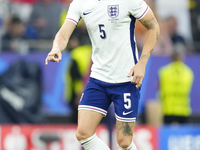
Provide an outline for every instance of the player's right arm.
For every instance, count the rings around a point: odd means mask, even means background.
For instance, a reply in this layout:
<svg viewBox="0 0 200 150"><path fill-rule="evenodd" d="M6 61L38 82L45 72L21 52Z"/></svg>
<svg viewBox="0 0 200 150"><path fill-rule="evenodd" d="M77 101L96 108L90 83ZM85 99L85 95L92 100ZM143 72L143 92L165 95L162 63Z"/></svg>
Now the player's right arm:
<svg viewBox="0 0 200 150"><path fill-rule="evenodd" d="M57 33L53 42L53 45L51 50L48 54L46 58L45 63L47 66L48 62L49 61L53 62L57 62L61 61L62 56L61 52L65 49L68 43L70 37L76 26L77 25L73 22L68 20L66 20L60 29Z"/></svg>
<svg viewBox="0 0 200 150"><path fill-rule="evenodd" d="M61 53L66 47L68 43L69 39L77 24L81 17L80 8L81 4L81 0L73 0L71 4L70 3L69 11L68 11L66 19L64 23L56 35L54 40L52 48L45 61L46 65L48 64L48 61L57 62L61 61L62 54Z"/></svg>

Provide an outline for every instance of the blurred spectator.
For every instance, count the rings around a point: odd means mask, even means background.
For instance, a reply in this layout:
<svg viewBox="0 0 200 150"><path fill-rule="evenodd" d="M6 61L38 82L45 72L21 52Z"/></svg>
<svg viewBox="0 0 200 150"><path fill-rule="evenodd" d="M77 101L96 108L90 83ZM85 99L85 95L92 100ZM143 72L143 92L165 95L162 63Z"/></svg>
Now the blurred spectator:
<svg viewBox="0 0 200 150"><path fill-rule="evenodd" d="M192 70L186 65L185 65L183 61L184 57L185 49L184 45L180 44L176 44L174 50L174 52L171 58L172 58L172 62L171 63L167 65L162 67L159 71L160 92L160 96L162 107L164 118L164 122L165 124L178 123L188 123L188 119L191 113L190 100L190 94L194 78L194 75Z"/></svg>
<svg viewBox="0 0 200 150"><path fill-rule="evenodd" d="M77 123L77 119L78 111L77 111L80 98L87 81L89 77L89 70L91 63L90 59L91 55L91 46L89 45L81 45L80 41L77 36L73 33L71 37L70 38L68 46L68 51L70 52L71 60L70 59L69 67L66 74L65 81L65 98L66 100L70 105L72 109L71 118L71 122L73 123Z"/></svg>
<svg viewBox="0 0 200 150"><path fill-rule="evenodd" d="M200 52L200 8L199 10L200 6L200 1L198 0L199 1L195 0L190 0L190 11L192 30L193 38L194 42L194 46L195 46L198 52Z"/></svg>
<svg viewBox="0 0 200 150"><path fill-rule="evenodd" d="M19 52L28 52L29 48L28 49L28 45L26 41L27 38L25 34L25 28L26 28L23 22L17 17L13 16L10 21L8 25L8 27L7 32L3 35L2 40L2 51L6 51Z"/></svg>
<svg viewBox="0 0 200 150"><path fill-rule="evenodd" d="M164 19L169 18L167 17L172 16L176 17L178 23L177 24L177 29L176 27L177 33L178 33L182 36L183 36L186 41L187 42L191 42L192 38L191 25L190 17L189 4L189 0L175 0L177 1L171 0L154 0L156 7L157 14L159 18Z"/></svg>
<svg viewBox="0 0 200 150"><path fill-rule="evenodd" d="M75 29L77 30L74 30L73 34L77 37L80 43L80 45L91 45L91 40L90 42L89 36L87 31L86 26L83 20L82 19L79 23L77 28Z"/></svg>
<svg viewBox="0 0 200 150"><path fill-rule="evenodd" d="M37 31L37 35L36 35L38 39L53 39L60 27L60 14L62 10L62 6L60 2L59 1L49 0L40 0L34 4L32 13L30 17L30 27L32 27L36 29ZM32 35L28 35L31 37L32 37Z"/></svg>
<svg viewBox="0 0 200 150"><path fill-rule="evenodd" d="M179 43L186 44L185 41L184 37L179 34L178 35L177 28L178 22L176 18L177 17L171 16L170 16L166 19L167 27L168 25L168 30L171 40L173 44Z"/></svg>
<svg viewBox="0 0 200 150"><path fill-rule="evenodd" d="M10 7L10 11L11 15L17 16L18 17L25 23L27 23L29 20L32 10L32 4L30 3L28 3L22 0L13 0L12 2L11 0Z"/></svg>
<svg viewBox="0 0 200 150"><path fill-rule="evenodd" d="M180 43L186 47L187 49L186 53L190 53L194 51L193 41L191 40L186 40L184 36L178 33L178 29L177 31L178 25L178 21L176 17L174 16L169 16L168 18L167 16L166 22L168 27L168 31L173 45L178 44L176 43Z"/></svg>
<svg viewBox="0 0 200 150"><path fill-rule="evenodd" d="M173 47L170 37L167 25L166 20L163 20L159 19L158 22L159 20L160 30L161 30L159 38L157 43L153 51L153 54L156 55L171 56L173 52Z"/></svg>

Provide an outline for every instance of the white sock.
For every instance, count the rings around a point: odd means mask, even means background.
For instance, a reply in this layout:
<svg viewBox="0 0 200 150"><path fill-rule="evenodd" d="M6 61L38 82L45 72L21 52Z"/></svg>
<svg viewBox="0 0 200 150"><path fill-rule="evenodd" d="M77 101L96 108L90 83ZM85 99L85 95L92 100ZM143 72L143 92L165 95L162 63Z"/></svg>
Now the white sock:
<svg viewBox="0 0 200 150"><path fill-rule="evenodd" d="M97 134L94 134L94 135L84 140L79 141L84 148L86 150L110 150L108 146L101 140L95 135Z"/></svg>
<svg viewBox="0 0 200 150"><path fill-rule="evenodd" d="M121 150L137 150L137 149L134 143L132 142L129 146L129 147L124 149L124 148L119 147L120 149Z"/></svg>

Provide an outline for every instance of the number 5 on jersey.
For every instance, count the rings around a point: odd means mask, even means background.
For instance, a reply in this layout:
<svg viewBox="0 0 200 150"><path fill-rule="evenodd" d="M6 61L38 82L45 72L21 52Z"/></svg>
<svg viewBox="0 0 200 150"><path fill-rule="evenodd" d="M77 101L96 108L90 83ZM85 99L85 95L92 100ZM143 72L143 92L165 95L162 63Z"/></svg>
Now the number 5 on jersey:
<svg viewBox="0 0 200 150"><path fill-rule="evenodd" d="M129 93L124 93L124 102L127 104L124 104L124 106L126 109L130 109L131 107L131 99L127 97L130 97L132 95Z"/></svg>
<svg viewBox="0 0 200 150"><path fill-rule="evenodd" d="M99 28L100 36L103 40L104 39L106 38L106 33L104 29L105 26L103 24L99 24Z"/></svg>

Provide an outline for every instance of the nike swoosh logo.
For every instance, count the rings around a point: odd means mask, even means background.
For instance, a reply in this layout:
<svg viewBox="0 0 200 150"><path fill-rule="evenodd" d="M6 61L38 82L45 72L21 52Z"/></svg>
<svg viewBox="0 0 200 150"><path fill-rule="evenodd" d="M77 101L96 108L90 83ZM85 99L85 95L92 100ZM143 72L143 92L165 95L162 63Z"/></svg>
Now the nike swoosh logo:
<svg viewBox="0 0 200 150"><path fill-rule="evenodd" d="M133 112L133 110L128 112L123 111L123 115L127 115Z"/></svg>
<svg viewBox="0 0 200 150"><path fill-rule="evenodd" d="M87 15L91 13L92 12L88 12L84 13L83 11L83 15Z"/></svg>

